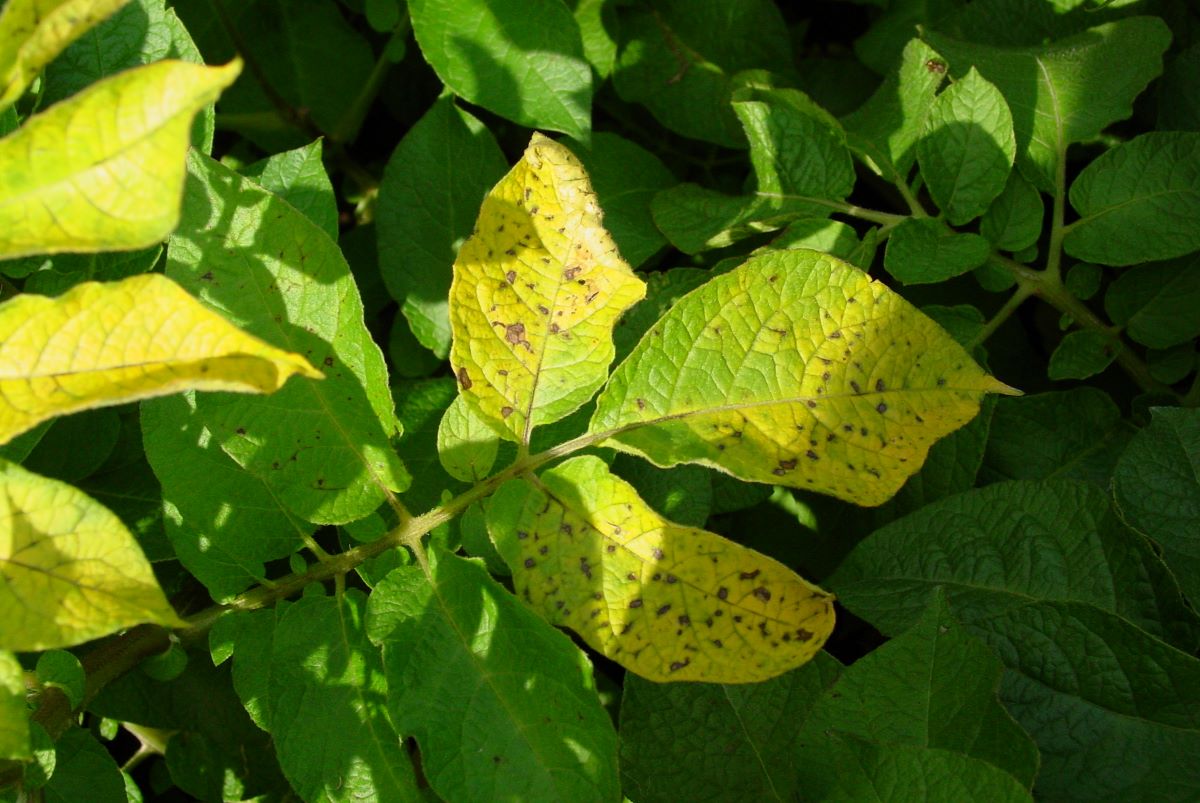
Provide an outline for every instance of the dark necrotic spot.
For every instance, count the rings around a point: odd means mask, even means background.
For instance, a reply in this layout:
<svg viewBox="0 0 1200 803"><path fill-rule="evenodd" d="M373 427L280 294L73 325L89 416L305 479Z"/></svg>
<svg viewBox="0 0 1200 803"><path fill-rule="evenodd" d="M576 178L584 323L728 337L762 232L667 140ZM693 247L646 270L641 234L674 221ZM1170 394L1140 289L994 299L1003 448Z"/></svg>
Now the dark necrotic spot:
<svg viewBox="0 0 1200 803"><path fill-rule="evenodd" d="M806 457L811 460L814 461L820 460L818 454L811 449L806 451Z"/></svg>
<svg viewBox="0 0 1200 803"><path fill-rule="evenodd" d="M500 412L503 418L509 417L514 411L511 406L505 406L501 408Z"/></svg>
<svg viewBox="0 0 1200 803"><path fill-rule="evenodd" d="M637 581L637 575L633 572L629 572L626 576L629 581Z"/></svg>
<svg viewBox="0 0 1200 803"><path fill-rule="evenodd" d="M639 598L634 600L629 603L629 608L633 609L637 609L643 607L643 600Z"/></svg>
<svg viewBox="0 0 1200 803"><path fill-rule="evenodd" d="M671 606L670 604L666 604L657 609L656 613L658 616L662 616L666 614L670 610Z"/></svg>
<svg viewBox="0 0 1200 803"><path fill-rule="evenodd" d="M528 538L528 532L524 531L517 531L516 535L519 540L524 540Z"/></svg>
<svg viewBox="0 0 1200 803"><path fill-rule="evenodd" d="M678 616L677 620L678 624L682 626L686 626L690 625L690 619L688 615L685 614Z"/></svg>
<svg viewBox="0 0 1200 803"><path fill-rule="evenodd" d="M886 403L880 402L876 407L877 412L882 414L886 412L888 408Z"/></svg>
<svg viewBox="0 0 1200 803"><path fill-rule="evenodd" d="M877 392L883 392L885 389L885 382L881 379L877 379L875 384L875 388Z"/></svg>
<svg viewBox="0 0 1200 803"><path fill-rule="evenodd" d="M606 552L610 554L615 552L617 548L615 545L610 544L606 546Z"/></svg>
<svg viewBox="0 0 1200 803"><path fill-rule="evenodd" d="M674 584L678 582L678 578L672 574L667 574L666 579L667 584Z"/></svg>
<svg viewBox="0 0 1200 803"><path fill-rule="evenodd" d="M654 548L652 553L655 559L660 561L664 559L665 555L662 549L658 548Z"/></svg>
<svg viewBox="0 0 1200 803"><path fill-rule="evenodd" d="M544 545L539 548L539 553L543 555L547 555L549 551L549 547L545 545Z"/></svg>
<svg viewBox="0 0 1200 803"><path fill-rule="evenodd" d="M524 562L524 566L528 569L532 569L536 564L535 560L532 558L526 558Z"/></svg>
<svg viewBox="0 0 1200 803"><path fill-rule="evenodd" d="M717 594L718 598L723 601L727 599L728 595L728 590L724 587L719 587Z"/></svg>
<svg viewBox="0 0 1200 803"><path fill-rule="evenodd" d="M670 671L673 672L677 671L687 666L690 662L690 658L683 661L678 661L670 663Z"/></svg>
<svg viewBox="0 0 1200 803"><path fill-rule="evenodd" d="M807 407L814 410L817 406L817 402L813 400L807 400L806 403Z"/></svg>
<svg viewBox="0 0 1200 803"><path fill-rule="evenodd" d="M719 639L714 639L711 643L719 649L723 647L723 642Z"/></svg>
<svg viewBox="0 0 1200 803"><path fill-rule="evenodd" d="M766 588L761 586L754 589L753 595L763 601L769 601L771 598L771 592Z"/></svg>
<svg viewBox="0 0 1200 803"><path fill-rule="evenodd" d="M739 578L745 580L751 580L756 578L761 572L761 570L757 569L751 572L742 572L739 574Z"/></svg>
<svg viewBox="0 0 1200 803"><path fill-rule="evenodd" d="M812 633L802 628L800 628L795 632L795 636L799 641L806 642L812 639L813 635Z"/></svg>

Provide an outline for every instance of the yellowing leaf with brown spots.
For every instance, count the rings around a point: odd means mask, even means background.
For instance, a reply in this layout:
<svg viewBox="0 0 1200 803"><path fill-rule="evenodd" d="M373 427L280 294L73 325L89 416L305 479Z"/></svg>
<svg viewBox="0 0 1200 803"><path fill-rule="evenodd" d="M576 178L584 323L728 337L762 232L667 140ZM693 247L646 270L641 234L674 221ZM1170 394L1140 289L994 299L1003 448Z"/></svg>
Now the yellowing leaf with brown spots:
<svg viewBox="0 0 1200 803"><path fill-rule="evenodd" d="M458 253L450 295L450 311L453 340L450 358L464 397L508 439L528 444L532 428L564 418L587 401L603 383L614 354L612 327L622 312L644 296L645 286L620 256L602 221L602 214L583 166L564 146L535 133L522 158L485 198L474 232Z"/></svg>
<svg viewBox="0 0 1200 803"><path fill-rule="evenodd" d="M192 121L195 115L238 77L242 64L237 60L218 68L177 61L161 61L117 73L30 118L21 128L0 140L0 259L41 253L90 252L133 249L158 244L178 225Z"/></svg>
<svg viewBox="0 0 1200 803"><path fill-rule="evenodd" d="M115 515L77 489L63 483L33 474L14 464L0 460L0 623L0 650L35 651L75 645L136 624L149 622L172 626L184 626L166 600L136 540Z"/></svg>
<svg viewBox="0 0 1200 803"><path fill-rule="evenodd" d="M974 418L985 393L1020 393L985 373L950 335L897 294L856 268L828 255L805 249L763 253L690 293L658 321L617 369L599 398L589 431L610 436L602 444L642 456L661 466L700 462L746 480L824 492L859 505L878 505L888 500L922 465L932 444Z"/></svg>
<svg viewBox="0 0 1200 803"><path fill-rule="evenodd" d="M190 390L268 393L275 391L294 373L317 379L323 376L299 355L281 351L231 325L161 274L147 274L112 283L83 283L58 298L22 294L0 305L0 444L46 420L67 413Z"/></svg>
<svg viewBox="0 0 1200 803"><path fill-rule="evenodd" d="M74 41L125 4L129 0L7 0L0 12L0 111L15 102L41 70Z"/></svg>
<svg viewBox="0 0 1200 803"><path fill-rule="evenodd" d="M501 487L488 505L488 527L493 541L512 570L516 592L552 623L571 628L591 646L641 676L656 681L702 681L712 683L746 683L763 681L809 661L820 649L834 627L833 596L807 582L780 563L710 532L667 522L645 504L629 484L612 474L599 458L584 455L567 461L536 478L513 480Z"/></svg>

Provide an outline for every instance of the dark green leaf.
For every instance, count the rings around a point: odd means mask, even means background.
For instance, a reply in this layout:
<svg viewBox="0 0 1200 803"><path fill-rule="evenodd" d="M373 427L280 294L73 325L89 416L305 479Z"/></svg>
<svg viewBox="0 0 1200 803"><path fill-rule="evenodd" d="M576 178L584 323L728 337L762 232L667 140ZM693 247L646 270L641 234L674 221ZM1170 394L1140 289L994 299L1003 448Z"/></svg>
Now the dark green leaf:
<svg viewBox="0 0 1200 803"><path fill-rule="evenodd" d="M112 408L101 408L57 419L22 464L31 471L70 483L76 483L92 474L108 459L117 443L122 425L119 414Z"/></svg>
<svg viewBox="0 0 1200 803"><path fill-rule="evenodd" d="M1155 380L1168 385L1177 383L1187 377L1198 366L1198 356L1195 344L1191 342L1187 342L1165 349L1147 349L1146 359L1150 374Z"/></svg>
<svg viewBox="0 0 1200 803"><path fill-rule="evenodd" d="M592 73L585 56L578 23L561 0L454 0L409 0L408 5L416 38L424 56L445 84L459 96L524 126L549 129L585 139L591 130Z"/></svg>
<svg viewBox="0 0 1200 803"><path fill-rule="evenodd" d="M370 639L382 646L389 691L388 708L398 728L414 735L421 749L422 769L435 791L448 800L489 800L500 794L523 800L619 800L616 734L595 693L589 662L574 645L487 576L479 565L450 554L430 552L430 578L415 566L395 570L371 594L368 612Z"/></svg>
<svg viewBox="0 0 1200 803"><path fill-rule="evenodd" d="M55 744L56 757L51 777L41 791L42 799L47 803L77 803L85 800L89 803L127 803L124 782L120 771L107 751L96 740L88 730L72 726Z"/></svg>
<svg viewBox="0 0 1200 803"><path fill-rule="evenodd" d="M1086 167L1071 185L1070 201L1081 217L1067 227L1062 247L1075 257L1105 264L1121 266L1181 256L1200 249L1200 132L1151 132L1108 150Z"/></svg>
<svg viewBox="0 0 1200 803"><path fill-rule="evenodd" d="M1103 371L1114 361L1122 346L1119 340L1109 333L1093 329L1079 329L1070 332L1064 337L1051 356L1048 367L1048 374L1051 379L1059 380L1087 378Z"/></svg>
<svg viewBox="0 0 1200 803"><path fill-rule="evenodd" d="M1128 523L1155 540L1162 548L1164 557L1193 603L1200 603L1200 502L1200 409L1153 408L1151 425L1135 436L1117 466L1114 476L1114 491L1119 509Z"/></svg>
<svg viewBox="0 0 1200 803"><path fill-rule="evenodd" d="M1135 341L1154 348L1165 348L1190 341L1200 335L1200 254L1163 263L1140 265L1123 272L1109 287L1105 296L1105 310L1114 323L1125 327L1127 334Z"/></svg>
<svg viewBox="0 0 1200 803"><path fill-rule="evenodd" d="M893 230L885 251L884 266L891 275L905 284L919 284L940 282L971 270L985 263L991 250L988 241L976 234L954 232L939 221L931 218L907 218Z"/></svg>
<svg viewBox="0 0 1200 803"><path fill-rule="evenodd" d="M1009 174L1004 190L993 202L980 221L980 233L999 249L1013 252L1022 250L1036 243L1042 231L1044 212L1044 203L1040 192L1016 170Z"/></svg>
<svg viewBox="0 0 1200 803"><path fill-rule="evenodd" d="M1195 42L1189 47L1179 52L1168 62L1159 86L1158 125L1159 130L1181 130L1200 131L1200 42Z"/></svg>
<svg viewBox="0 0 1200 803"><path fill-rule="evenodd" d="M837 678L841 665L826 653L819 653L811 663L761 684L723 685L696 683L658 684L627 674L621 708L621 762L625 791L640 803L673 803L677 801L739 801L790 800L798 791L791 753L800 727L816 700Z"/></svg>
<svg viewBox="0 0 1200 803"><path fill-rule="evenodd" d="M1089 299L1099 291L1103 278L1103 269L1093 263L1081 262L1072 265L1067 274L1063 284L1074 297L1083 300Z"/></svg>
<svg viewBox="0 0 1200 803"><path fill-rule="evenodd" d="M651 204L654 223L672 244L681 251L690 254L723 247L755 234L777 230L798 217L820 217L831 210L816 199L762 195L752 196L731 196L687 182L656 194Z"/></svg>
<svg viewBox="0 0 1200 803"><path fill-rule="evenodd" d="M457 108L451 97L443 97L410 129L391 156L380 187L377 216L380 269L390 293L400 304L417 340L444 360L450 348L448 298L454 260L459 245L471 232L484 195L507 172L507 163L490 132L469 114Z"/></svg>

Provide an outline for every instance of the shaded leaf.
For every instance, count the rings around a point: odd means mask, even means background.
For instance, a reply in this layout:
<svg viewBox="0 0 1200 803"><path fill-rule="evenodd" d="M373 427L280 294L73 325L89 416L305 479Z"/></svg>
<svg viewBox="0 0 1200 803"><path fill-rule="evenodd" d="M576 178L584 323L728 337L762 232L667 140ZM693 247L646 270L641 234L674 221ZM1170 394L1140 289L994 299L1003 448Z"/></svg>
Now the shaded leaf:
<svg viewBox="0 0 1200 803"><path fill-rule="evenodd" d="M1062 339L1051 356L1048 365L1048 376L1054 380L1077 379L1085 379L1103 371L1114 361L1122 346L1121 342L1112 334L1094 329L1079 329L1070 332Z"/></svg>
<svg viewBox="0 0 1200 803"><path fill-rule="evenodd" d="M495 461L501 438L469 405L463 396L457 396L445 412L438 427L437 446L438 458L446 472L457 479L470 483L478 482L488 476Z"/></svg>
<svg viewBox="0 0 1200 803"><path fill-rule="evenodd" d="M1104 298L1105 310L1114 323L1123 327L1132 340L1153 348L1165 348L1189 342L1200 335L1200 254L1161 263L1138 265L1124 271L1109 285Z"/></svg>
<svg viewBox="0 0 1200 803"><path fill-rule="evenodd" d="M316 140L308 145L288 151L281 152L247 166L238 172L282 198L315 223L334 240L338 238L338 210L333 188L322 161L322 140Z"/></svg>
<svg viewBox="0 0 1200 803"><path fill-rule="evenodd" d="M75 645L139 623L156 623L171 627L184 625L166 600L134 538L116 516L71 486L35 475L11 463L0 463L0 565L0 617L5 621L0 650L33 651Z"/></svg>
<svg viewBox="0 0 1200 803"><path fill-rule="evenodd" d="M571 459L533 479L513 480L501 487L487 508L489 533L513 574L516 592L551 622L571 627L592 647L645 678L659 682L687 680L744 684L768 679L812 659L833 629L831 597L781 564L712 533L668 523L647 506L629 484L611 474L601 459L586 456Z"/></svg>
<svg viewBox="0 0 1200 803"><path fill-rule="evenodd" d="M759 255L678 301L616 370L599 398L589 431L610 435L603 443L647 458L661 467L691 461L723 470L741 479L815 490L860 504L877 505L887 500L921 465L931 444L975 417L983 394L1015 392L984 373L942 329L865 273L834 258L813 251L792 250Z"/></svg>
<svg viewBox="0 0 1200 803"><path fill-rule="evenodd" d="M1191 409L1153 408L1151 424L1135 436L1117 465L1113 480L1115 498L1122 515L1129 524L1155 540L1162 547L1164 559L1173 570L1182 588L1195 604L1200 602L1200 535L1195 524L1200 520L1200 411Z"/></svg>
<svg viewBox="0 0 1200 803"><path fill-rule="evenodd" d="M535 133L521 160L485 199L474 233L458 252L451 289L452 363L464 397L508 439L528 444L533 427L561 419L583 405L604 382L613 353L611 328L622 312L644 296L644 286L617 253L581 164L564 146Z"/></svg>
<svg viewBox="0 0 1200 803"><path fill-rule="evenodd" d="M798 217L822 216L830 210L816 199L775 195L732 196L690 183L685 183L656 194L651 204L651 210L655 224L672 245L685 253L692 254L729 245L756 234L777 230Z"/></svg>
<svg viewBox="0 0 1200 803"><path fill-rule="evenodd" d="M431 578L415 566L396 569L374 589L368 607L368 633L381 646L390 691L388 705L398 728L415 737L421 750L422 770L434 789L447 800L487 800L499 793L521 800L619 800L616 734L595 692L590 664L578 648L518 602L475 563L447 553L431 553Z"/></svg>
<svg viewBox="0 0 1200 803"><path fill-rule="evenodd" d="M1042 231L1044 214L1044 202L1039 191L1017 171L1011 171L1002 192L992 203L980 221L980 234L992 243L996 248L1012 252L1020 251L1036 243Z"/></svg>
<svg viewBox="0 0 1200 803"><path fill-rule="evenodd" d="M965 75L972 67L1002 92L1011 110L1016 140L1017 162L1025 177L1041 190L1053 192L1068 145L1092 139L1111 123L1131 116L1133 100L1162 69L1162 56L1171 38L1164 21L1153 17L1133 17L1101 25L1045 45L1002 47L962 41L938 33L926 32L923 38L947 60L954 77Z"/></svg>
<svg viewBox="0 0 1200 803"><path fill-rule="evenodd" d="M128 803L123 779L120 771L108 752L87 729L72 726L54 745L56 756L53 767L53 773L40 792L47 803L69 803L86 799L90 803Z"/></svg>
<svg viewBox="0 0 1200 803"><path fill-rule="evenodd" d="M913 217L905 219L893 230L885 251L884 266L891 275L905 284L937 283L958 276L985 263L991 251L988 241L978 234L954 232L938 219Z"/></svg>
<svg viewBox="0 0 1200 803"><path fill-rule="evenodd" d="M586 60L578 24L564 3L553 0L503 0L494 3L483 0L410 0L408 5L414 32L422 53L444 83L459 96L526 127L551 129L586 139L591 127L592 73Z"/></svg>
<svg viewBox="0 0 1200 803"><path fill-rule="evenodd" d="M806 665L760 684L726 685L691 683L655 684L630 674L625 677L621 709L621 764L625 790L640 803L717 800L751 802L792 799L797 780L792 764L794 742L813 704L836 679L842 667L824 651Z"/></svg>
<svg viewBox="0 0 1200 803"><path fill-rule="evenodd" d="M238 60L218 69L176 61L161 61L115 75L29 119L21 128L0 141L0 258L68 251L96 251L130 249L157 244L174 229L180 217L179 203L192 118L237 77L241 67ZM137 108L137 114L123 113L125 108Z"/></svg>

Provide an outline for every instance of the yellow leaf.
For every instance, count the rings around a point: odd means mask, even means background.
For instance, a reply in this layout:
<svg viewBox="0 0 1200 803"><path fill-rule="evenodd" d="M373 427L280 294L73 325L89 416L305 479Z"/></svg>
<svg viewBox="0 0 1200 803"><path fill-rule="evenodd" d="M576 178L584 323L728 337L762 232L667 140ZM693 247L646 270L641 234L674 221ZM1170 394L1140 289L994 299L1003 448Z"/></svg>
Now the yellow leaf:
<svg viewBox="0 0 1200 803"><path fill-rule="evenodd" d="M983 371L948 333L893 291L847 263L816 251L800 249L762 253L688 294L665 314L614 372L598 400L589 431L610 436L602 444L644 457L661 466L699 462L743 479L827 493L859 505L878 505L888 500L921 467L933 443L967 423L978 413L981 399L987 393L1019 394Z"/></svg>
<svg viewBox="0 0 1200 803"><path fill-rule="evenodd" d="M4 443L42 421L62 414L190 390L273 393L294 373L318 379L323 376L299 355L281 351L233 326L160 274L147 274L108 284L83 283L57 299L24 294L0 305L0 443Z"/></svg>
<svg viewBox="0 0 1200 803"><path fill-rule="evenodd" d="M46 110L0 141L0 258L46 253L134 249L159 243L178 223L192 118L212 100L239 75L240 61L216 68L176 61L161 61L117 74Z"/></svg>
<svg viewBox="0 0 1200 803"><path fill-rule="evenodd" d="M644 296L645 285L623 261L602 222L602 214L581 163L564 146L536 133L518 164L501 180L485 199L473 234L463 245L455 263L450 298L453 341L450 358L465 398L508 439L528 444L533 427L564 418L585 403L603 383L614 354L612 327L622 312Z"/></svg>
<svg viewBox="0 0 1200 803"><path fill-rule="evenodd" d="M0 622L0 650L35 651L74 645L141 623L156 623L171 627L187 625L175 615L157 584L152 571L133 536L114 514L72 486L34 474L8 462L0 462Z"/></svg>
<svg viewBox="0 0 1200 803"><path fill-rule="evenodd" d="M707 531L673 524L661 518L598 458L584 455L567 461L534 479L513 480L500 488L488 506L488 529L500 552L513 571L515 590L550 622L571 628L594 648L639 675L655 681L701 681L713 683L748 683L766 680L807 662L818 652L834 628L833 596L797 576L783 564Z"/></svg>
<svg viewBox="0 0 1200 803"><path fill-rule="evenodd" d="M15 102L42 68L80 36L123 6L129 0L8 0L0 13L0 112Z"/></svg>

